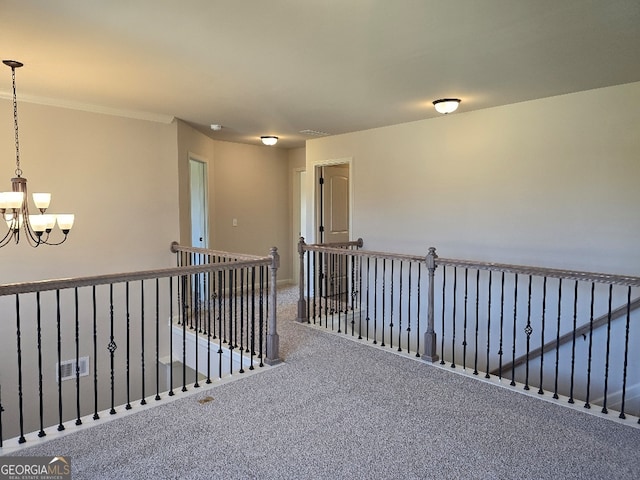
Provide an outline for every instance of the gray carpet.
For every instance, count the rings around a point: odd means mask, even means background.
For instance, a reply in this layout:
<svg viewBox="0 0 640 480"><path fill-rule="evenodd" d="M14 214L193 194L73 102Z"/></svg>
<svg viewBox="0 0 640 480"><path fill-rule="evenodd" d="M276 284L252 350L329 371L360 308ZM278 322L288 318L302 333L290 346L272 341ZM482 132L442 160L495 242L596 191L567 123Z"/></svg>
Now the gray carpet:
<svg viewBox="0 0 640 480"><path fill-rule="evenodd" d="M295 323L295 292L290 289L280 294L279 318L282 355L287 363L267 371L61 438L20 451L20 455L71 456L74 480L87 479L424 479L640 479L640 430L551 404ZM197 401L209 396L214 399L204 404Z"/></svg>

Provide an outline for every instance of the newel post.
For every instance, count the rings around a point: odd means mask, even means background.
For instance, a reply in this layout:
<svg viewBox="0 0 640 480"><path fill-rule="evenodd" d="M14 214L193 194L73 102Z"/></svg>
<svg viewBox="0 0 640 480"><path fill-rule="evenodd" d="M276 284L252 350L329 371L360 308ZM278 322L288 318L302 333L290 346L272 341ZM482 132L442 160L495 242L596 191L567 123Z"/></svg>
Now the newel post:
<svg viewBox="0 0 640 480"><path fill-rule="evenodd" d="M304 257L305 253L304 248L305 244L304 237L300 237L298 245L298 252L300 257L299 278L299 293L298 308L297 321L303 323L308 321L307 314L306 300L304 294L304 288L305 286L304 282L305 278L304 263Z"/></svg>
<svg viewBox="0 0 640 480"><path fill-rule="evenodd" d="M272 260L270 267L271 275L270 283L269 306L268 330L267 335L266 356L265 363L272 365L282 362L279 356L279 337L277 331L277 273L280 263L280 257L277 251L277 247L272 247L270 253Z"/></svg>
<svg viewBox="0 0 640 480"><path fill-rule="evenodd" d="M427 330L424 336L424 352L422 356L422 360L433 363L439 359L439 358L436 352L436 334L434 330L434 277L436 266L436 262L435 261L437 257L435 247L430 247L426 259L426 263L428 271L428 290L427 323Z"/></svg>

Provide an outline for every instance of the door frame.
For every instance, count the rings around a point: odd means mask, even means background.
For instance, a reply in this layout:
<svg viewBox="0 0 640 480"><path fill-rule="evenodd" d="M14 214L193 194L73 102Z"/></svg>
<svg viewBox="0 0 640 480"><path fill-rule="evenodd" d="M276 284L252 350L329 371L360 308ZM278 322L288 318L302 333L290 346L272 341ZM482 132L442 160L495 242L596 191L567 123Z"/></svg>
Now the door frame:
<svg viewBox="0 0 640 480"><path fill-rule="evenodd" d="M188 153L189 171L189 227L191 243L193 244L193 213L191 208L193 199L191 169L192 162L196 162L203 165L204 202L204 244L204 248L209 248L210 242L210 221L209 198L209 163L207 159L190 152Z"/></svg>
<svg viewBox="0 0 640 480"><path fill-rule="evenodd" d="M311 163L312 169L312 175L308 175L307 181L312 183L308 190L311 194L311 202L308 202L307 211L310 227L306 232L312 232L313 239L305 239L306 243L319 243L319 233L317 229L320 222L319 213L319 183L320 167L348 164L349 186L348 200L349 204L349 240L353 239L353 233L354 189L353 185L354 169L354 161L353 157L346 157L334 159L319 160Z"/></svg>

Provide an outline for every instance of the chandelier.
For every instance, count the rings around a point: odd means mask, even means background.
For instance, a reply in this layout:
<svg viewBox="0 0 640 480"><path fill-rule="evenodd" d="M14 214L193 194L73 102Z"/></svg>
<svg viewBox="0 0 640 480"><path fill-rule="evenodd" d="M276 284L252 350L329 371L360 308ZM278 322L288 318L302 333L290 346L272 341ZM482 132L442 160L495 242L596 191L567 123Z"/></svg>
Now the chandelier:
<svg viewBox="0 0 640 480"><path fill-rule="evenodd" d="M13 109L15 136L16 162L15 177L11 179L12 191L0 192L0 214L6 223L8 228L7 232L0 241L0 248L12 242L19 243L22 231L27 241L33 248L42 244L53 245L60 245L66 240L68 234L74 223L74 214L55 214L46 213L50 203L51 193L33 193L33 203L40 214L29 214L29 201L27 189L27 179L23 177L20 162L15 75L15 69L24 66L20 62L12 60L3 60L4 64L10 67L12 71L13 97ZM50 235L56 223L64 236L61 240L50 240Z"/></svg>

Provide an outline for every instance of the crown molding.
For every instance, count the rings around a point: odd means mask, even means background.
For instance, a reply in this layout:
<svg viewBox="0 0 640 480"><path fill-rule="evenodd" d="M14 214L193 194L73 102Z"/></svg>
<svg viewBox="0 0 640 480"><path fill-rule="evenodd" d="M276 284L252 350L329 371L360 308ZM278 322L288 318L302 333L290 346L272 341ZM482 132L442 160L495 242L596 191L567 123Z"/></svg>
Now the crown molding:
<svg viewBox="0 0 640 480"><path fill-rule="evenodd" d="M173 122L175 118L173 115L167 115L141 111L121 109L114 108L97 105L36 96L26 94L20 94L19 102L24 102L42 105L69 109L122 117L133 119L149 121L158 123L169 124ZM12 92L0 91L0 98L9 100L13 99Z"/></svg>

